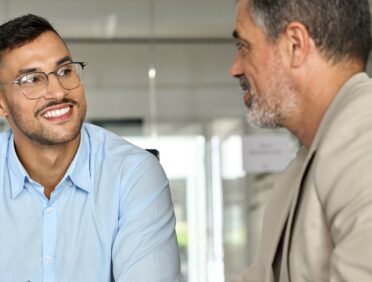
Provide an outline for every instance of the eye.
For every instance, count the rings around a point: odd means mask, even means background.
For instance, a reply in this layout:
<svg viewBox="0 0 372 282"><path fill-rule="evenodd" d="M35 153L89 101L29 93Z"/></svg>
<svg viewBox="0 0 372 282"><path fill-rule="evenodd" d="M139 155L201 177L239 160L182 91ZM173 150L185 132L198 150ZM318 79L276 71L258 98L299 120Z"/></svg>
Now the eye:
<svg viewBox="0 0 372 282"><path fill-rule="evenodd" d="M236 43L237 48L239 53L242 57L244 57L250 54L251 52L251 45L247 42L238 40Z"/></svg>
<svg viewBox="0 0 372 282"><path fill-rule="evenodd" d="M18 79L18 84L21 86L31 86L45 82L45 75L44 75L40 73L30 73L32 74L25 75Z"/></svg>
<svg viewBox="0 0 372 282"><path fill-rule="evenodd" d="M74 70L74 65L72 64L68 64L66 65L65 65L61 67L57 70L56 75L59 77L67 76L71 74Z"/></svg>

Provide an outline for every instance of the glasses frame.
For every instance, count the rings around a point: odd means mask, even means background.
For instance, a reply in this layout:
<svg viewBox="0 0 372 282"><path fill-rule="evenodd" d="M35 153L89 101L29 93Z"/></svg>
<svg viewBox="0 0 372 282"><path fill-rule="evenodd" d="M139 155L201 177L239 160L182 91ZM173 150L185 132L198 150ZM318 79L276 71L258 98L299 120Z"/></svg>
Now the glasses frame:
<svg viewBox="0 0 372 282"><path fill-rule="evenodd" d="M76 64L81 66L81 71L83 75L83 73L84 69L87 64L86 62L76 61L78 62L73 61L62 65L57 68L53 71L48 73L40 71L33 72L23 75L10 83L10 84L17 85L22 89L21 83L21 79L25 76L32 74L44 74L47 79L46 90L47 90L49 83L49 76L50 74L54 74L62 88L69 90L75 89L81 86L81 81L82 77L80 77L80 83L78 86L71 88L67 88L63 86L63 83L61 83L60 78L57 73L60 68L67 65L72 64ZM47 94L46 93L46 92L37 97L31 97L27 96L22 90L22 95L28 99L33 100L39 99Z"/></svg>

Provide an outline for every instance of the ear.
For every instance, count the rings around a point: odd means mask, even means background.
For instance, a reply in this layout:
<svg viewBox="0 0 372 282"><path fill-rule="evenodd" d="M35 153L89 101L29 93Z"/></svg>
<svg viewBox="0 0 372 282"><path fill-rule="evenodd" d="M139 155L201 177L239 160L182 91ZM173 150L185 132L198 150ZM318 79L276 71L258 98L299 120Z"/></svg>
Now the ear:
<svg viewBox="0 0 372 282"><path fill-rule="evenodd" d="M287 45L290 62L291 67L297 68L301 66L304 62L309 54L310 49L311 39L307 29L302 23L295 21L289 23L286 27L284 31L284 37L285 35Z"/></svg>
<svg viewBox="0 0 372 282"><path fill-rule="evenodd" d="M5 98L5 94L2 90L0 85L0 116L4 117L5 119L8 115L8 114Z"/></svg>

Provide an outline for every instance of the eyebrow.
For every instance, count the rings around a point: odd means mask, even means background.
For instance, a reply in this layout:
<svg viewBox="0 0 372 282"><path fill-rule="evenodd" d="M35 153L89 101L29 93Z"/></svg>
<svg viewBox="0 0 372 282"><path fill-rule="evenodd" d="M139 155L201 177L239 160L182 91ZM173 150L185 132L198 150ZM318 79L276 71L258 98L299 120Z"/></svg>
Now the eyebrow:
<svg viewBox="0 0 372 282"><path fill-rule="evenodd" d="M18 71L16 76L20 76L21 75L30 73L35 72L42 71L38 68L36 68L32 67L34 68L29 68L21 69ZM70 56L66 56L56 62L56 67L57 67L64 63L68 62L72 62L72 60Z"/></svg>
<svg viewBox="0 0 372 282"><path fill-rule="evenodd" d="M252 45L248 40L244 39L240 36L238 31L236 30L235 30L232 32L232 36L239 42L239 45L245 46L247 48L251 48Z"/></svg>
<svg viewBox="0 0 372 282"><path fill-rule="evenodd" d="M66 62L72 62L72 58L69 56L65 56L65 57L57 61L56 66L58 66Z"/></svg>
<svg viewBox="0 0 372 282"><path fill-rule="evenodd" d="M16 76L21 76L19 75L35 72L39 70L36 68L28 68L24 69L20 69L17 73Z"/></svg>

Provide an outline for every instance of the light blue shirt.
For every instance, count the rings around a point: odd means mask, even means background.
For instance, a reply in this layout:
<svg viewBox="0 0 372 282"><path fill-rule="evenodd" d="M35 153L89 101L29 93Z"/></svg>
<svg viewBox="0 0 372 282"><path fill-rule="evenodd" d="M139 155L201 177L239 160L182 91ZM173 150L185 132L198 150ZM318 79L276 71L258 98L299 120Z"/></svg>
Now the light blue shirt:
<svg viewBox="0 0 372 282"><path fill-rule="evenodd" d="M83 124L80 146L68 170L51 195L50 200L45 197L42 186L31 179L21 164L16 154L11 131L0 133L0 282L124 282L147 282L156 281L173 282L179 280L179 256L175 230L175 220L168 181L157 159L149 153L127 142L121 138L101 128L88 124Z"/></svg>

